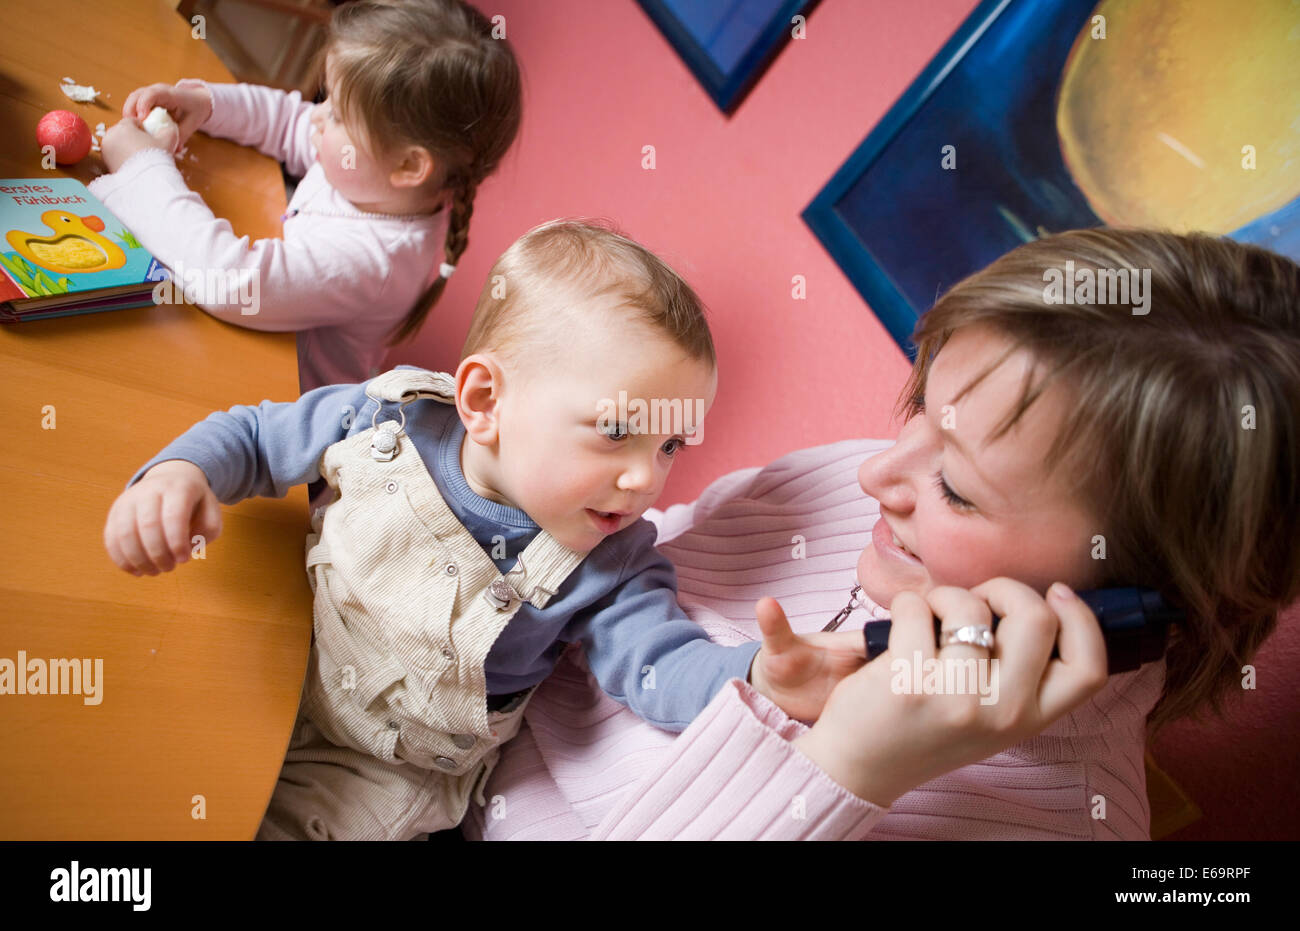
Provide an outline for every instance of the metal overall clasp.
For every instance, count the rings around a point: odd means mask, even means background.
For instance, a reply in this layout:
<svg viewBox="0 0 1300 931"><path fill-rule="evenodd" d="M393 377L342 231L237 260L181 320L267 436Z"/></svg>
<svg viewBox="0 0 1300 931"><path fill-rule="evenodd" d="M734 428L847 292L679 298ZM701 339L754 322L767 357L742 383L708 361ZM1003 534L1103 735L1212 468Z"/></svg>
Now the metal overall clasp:
<svg viewBox="0 0 1300 931"><path fill-rule="evenodd" d="M502 577L492 581L485 591L485 599L499 611L506 610L514 600L522 600L518 593L506 579Z"/></svg>
<svg viewBox="0 0 1300 931"><path fill-rule="evenodd" d="M372 416L372 426L375 430L372 435L371 454L373 459L384 462L390 461L400 452L399 436L405 427L405 407L416 398L412 397L402 401L399 411L400 421L387 420L382 426L378 424L377 418L383 407L383 402L378 399L379 405Z"/></svg>
<svg viewBox="0 0 1300 931"><path fill-rule="evenodd" d="M499 611L507 610L514 601L528 601L515 584L526 586L527 570L523 563L522 553L516 560L516 564L509 573L492 581L484 592L485 599ZM513 584L510 577L514 578Z"/></svg>

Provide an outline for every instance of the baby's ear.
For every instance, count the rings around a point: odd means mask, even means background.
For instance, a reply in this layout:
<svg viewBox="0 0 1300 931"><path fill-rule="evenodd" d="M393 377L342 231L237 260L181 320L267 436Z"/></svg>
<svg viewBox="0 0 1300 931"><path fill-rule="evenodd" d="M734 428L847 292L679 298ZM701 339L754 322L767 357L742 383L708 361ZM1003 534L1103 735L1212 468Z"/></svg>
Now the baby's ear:
<svg viewBox="0 0 1300 931"><path fill-rule="evenodd" d="M485 354L474 354L461 361L455 376L457 410L471 440L483 446L493 446L498 440L498 416L502 385L502 372L495 359Z"/></svg>
<svg viewBox="0 0 1300 931"><path fill-rule="evenodd" d="M438 169L438 162L426 147L415 145L408 145L401 149L397 156L396 166L390 176L390 183L395 187L419 187L436 176Z"/></svg>

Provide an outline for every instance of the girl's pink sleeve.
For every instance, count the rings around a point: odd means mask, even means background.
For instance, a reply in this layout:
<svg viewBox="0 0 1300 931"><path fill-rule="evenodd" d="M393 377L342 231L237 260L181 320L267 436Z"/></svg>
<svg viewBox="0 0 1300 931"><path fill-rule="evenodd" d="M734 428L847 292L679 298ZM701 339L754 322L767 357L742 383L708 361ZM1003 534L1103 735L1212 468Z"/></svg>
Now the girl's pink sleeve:
<svg viewBox="0 0 1300 931"><path fill-rule="evenodd" d="M191 300L211 315L246 328L268 331L294 331L355 321L380 303L393 265L381 241L341 224L321 225L312 235L290 239L236 237L229 221L216 217L198 194L189 188L170 155L154 147L133 154L116 172L96 178L88 187L161 263L174 271L178 287L203 282L203 292Z"/></svg>
<svg viewBox="0 0 1300 931"><path fill-rule="evenodd" d="M824 839L860 840L887 811L845 790L789 742L808 728L790 718L747 683L732 678L673 744L654 773L629 790L593 833L592 839L783 840Z"/></svg>
<svg viewBox="0 0 1300 931"><path fill-rule="evenodd" d="M207 134L257 148L262 153L284 163L289 173L297 177L304 176L315 160L315 150L310 141L311 131L310 114L315 104L304 100L298 91L287 92L271 88L247 84L212 84L196 79L183 79L178 86L198 85L207 87L213 96L213 111L200 129Z"/></svg>

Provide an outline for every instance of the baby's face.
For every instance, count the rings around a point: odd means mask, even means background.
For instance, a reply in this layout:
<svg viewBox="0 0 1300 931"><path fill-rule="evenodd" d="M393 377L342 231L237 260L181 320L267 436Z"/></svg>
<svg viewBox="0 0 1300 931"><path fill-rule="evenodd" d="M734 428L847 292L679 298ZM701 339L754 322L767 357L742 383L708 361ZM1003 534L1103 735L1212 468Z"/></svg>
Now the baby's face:
<svg viewBox="0 0 1300 931"><path fill-rule="evenodd" d="M1089 509L1043 468L1044 457L1070 404L1069 394L1059 383L1048 387L1007 434L986 447L982 444L1018 397L1031 360L1023 351L1012 356L958 402L950 400L970 379L998 357L1007 345L1005 338L985 327L958 330L934 359L924 391L926 408L905 424L895 445L865 461L858 474L862 489L880 502L881 523L858 563L858 579L871 599L886 607L901 590L923 593L943 584L968 588L999 576L1014 578L1042 592L1058 579L1077 589L1093 587L1101 565L1092 561L1093 536L1105 532ZM910 554L901 552L891 541L895 535Z"/></svg>
<svg viewBox="0 0 1300 931"><path fill-rule="evenodd" d="M565 546L579 552L589 551L606 537L634 523L659 497L674 462L689 448L685 442L693 430L703 439L702 418L716 396L716 373L706 362L690 359L684 350L643 322L619 320L612 312L594 317L612 320L608 325L568 328L522 382L507 382L499 423L498 491ZM637 410L647 411L659 404L657 416L637 418ZM627 400L619 410L620 394Z"/></svg>

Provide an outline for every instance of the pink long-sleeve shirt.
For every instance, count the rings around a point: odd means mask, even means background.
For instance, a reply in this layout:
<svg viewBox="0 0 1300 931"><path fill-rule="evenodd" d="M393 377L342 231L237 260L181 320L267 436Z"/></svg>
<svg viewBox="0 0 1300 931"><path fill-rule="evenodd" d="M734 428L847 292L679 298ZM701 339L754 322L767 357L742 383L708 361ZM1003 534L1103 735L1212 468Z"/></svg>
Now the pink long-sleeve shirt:
<svg viewBox="0 0 1300 931"><path fill-rule="evenodd" d="M886 810L851 794L790 743L807 729L738 678L731 680L687 729L676 736L646 725L599 690L578 653L571 651L533 697L520 735L508 744L486 789L487 807L471 807L462 831L475 839L1149 839L1150 814L1144 779L1145 718L1159 697L1164 679L1163 660L1113 677L1099 693L1039 735L975 765L956 770L908 792ZM717 480L694 503L647 514L659 527L659 545L678 568L679 599L688 614L722 644L760 639L752 605L763 595L778 597L795 632L817 631L847 602L858 558L880 511L857 485L857 469L865 458L891 445L891 441L851 440L792 453L766 467L741 470ZM888 615L872 604L867 612L855 612L841 629L859 629L868 618Z"/></svg>
<svg viewBox="0 0 1300 931"><path fill-rule="evenodd" d="M403 319L438 272L446 236L448 212L400 218L360 212L328 183L310 140L312 105L298 94L245 84L205 84L212 91L213 109L201 130L251 146L284 163L290 174L301 177L283 224L283 237L255 240L234 235L230 222L215 216L197 192L190 190L171 156L158 148L137 152L113 173L94 180L88 187L183 284L197 274L233 270L256 284L256 301L249 300L253 287L212 289L196 302L213 317L244 327L270 331L296 331L301 391L327 384L363 382L384 369L386 335Z"/></svg>

